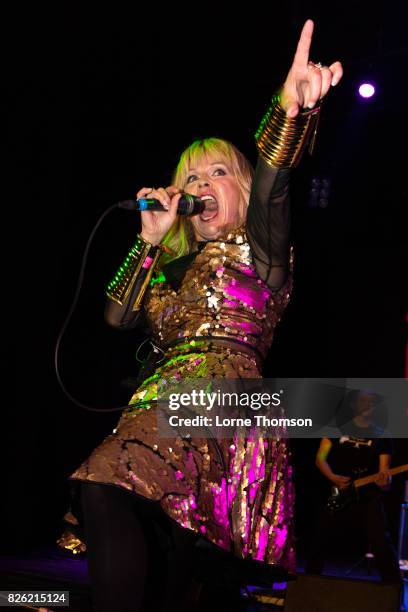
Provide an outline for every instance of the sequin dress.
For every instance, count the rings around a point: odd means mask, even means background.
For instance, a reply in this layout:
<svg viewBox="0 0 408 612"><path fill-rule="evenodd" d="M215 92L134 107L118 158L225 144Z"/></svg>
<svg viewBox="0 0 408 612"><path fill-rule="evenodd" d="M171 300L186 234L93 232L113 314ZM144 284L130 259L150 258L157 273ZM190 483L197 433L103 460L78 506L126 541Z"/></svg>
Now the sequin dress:
<svg viewBox="0 0 408 612"><path fill-rule="evenodd" d="M69 478L116 485L160 504L165 513L184 527L193 530L213 543L239 557L256 559L294 571L293 522L294 503L289 449L286 439L254 437L219 440L217 450L212 439L189 437L163 438L158 435L155 400L158 380L165 380L170 388L184 378L261 378L262 363L271 344L275 328L289 300L292 282L290 273L283 272L284 283L277 290L271 289L270 264L260 279L260 267L255 258L272 238L269 232L264 241L247 237L263 214L270 216L279 223L280 248L288 243L281 238L287 227L281 220L287 218L287 178L259 163L247 224L213 241L202 243L196 253L186 257L186 264L177 284L166 279L166 270L149 289L145 297L144 307L153 339L164 351L165 359L156 370L136 391L114 430ZM285 247L279 252L286 260L289 251ZM285 267L273 261L278 273ZM260 202L263 188L268 197ZM259 206L252 215L251 208L255 205Z"/></svg>

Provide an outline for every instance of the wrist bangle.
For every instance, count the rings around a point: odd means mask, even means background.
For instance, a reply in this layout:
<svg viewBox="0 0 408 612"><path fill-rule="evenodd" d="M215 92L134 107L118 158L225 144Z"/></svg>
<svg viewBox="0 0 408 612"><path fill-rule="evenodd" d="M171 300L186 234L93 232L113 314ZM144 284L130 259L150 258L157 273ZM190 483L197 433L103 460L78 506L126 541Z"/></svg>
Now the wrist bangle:
<svg viewBox="0 0 408 612"><path fill-rule="evenodd" d="M108 297L122 306L128 297L136 282L140 280L140 287L134 303L131 310L139 310L141 302L155 266L161 254L161 250L159 246L154 246L146 241L139 235L135 243L123 262L112 281L108 284L106 292Z"/></svg>
<svg viewBox="0 0 408 612"><path fill-rule="evenodd" d="M256 145L259 153L269 165L280 168L288 168L297 166L306 145L310 143L310 153L314 147L320 109L320 105L309 111L300 113L294 118L288 118L280 103L280 94L278 93L273 96L271 104L260 125L255 135Z"/></svg>

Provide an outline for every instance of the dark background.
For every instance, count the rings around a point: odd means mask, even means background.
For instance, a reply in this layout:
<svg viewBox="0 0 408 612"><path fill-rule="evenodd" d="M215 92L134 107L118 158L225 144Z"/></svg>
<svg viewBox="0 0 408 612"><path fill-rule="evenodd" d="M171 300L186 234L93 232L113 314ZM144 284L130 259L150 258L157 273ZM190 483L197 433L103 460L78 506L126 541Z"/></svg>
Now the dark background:
<svg viewBox="0 0 408 612"><path fill-rule="evenodd" d="M403 2L290 2L281 3L221 4L163 8L116 3L108 7L65 4L58 14L38 8L14 17L15 32L7 49L10 105L8 146L17 171L11 198L14 228L5 258L11 273L6 288L4 337L12 337L5 364L15 363L5 378L5 408L4 447L9 451L3 464L6 480L5 508L7 529L1 540L11 552L52 541L60 534L60 521L69 501L67 477L115 425L119 414L91 414L77 408L61 393L53 368L53 348L72 301L85 244L98 217L114 202L131 197L142 185L167 185L180 152L196 137L217 136L232 140L255 164L256 154L253 136L272 93L281 84L290 65L303 22L310 16L316 23L311 59L328 64L340 58L346 71L343 81L325 100L316 152L292 173L293 241L296 248L295 287L292 301L280 325L266 365L265 376L403 377L406 347L407 194L406 177L407 70L408 48ZM125 404L128 394L120 381L137 373L136 350L141 340L140 331L118 333L103 323L104 287L134 239L139 220L129 212L115 211L107 218L93 241L79 302L61 346L60 367L64 383L74 397L96 408ZM298 539L301 546L323 489L313 464L317 441L295 441L294 446L297 492ZM327 208L309 207L311 178L328 178L331 183ZM398 478L386 503L395 539L404 478ZM356 87L361 77L376 79L377 95L367 102L357 98ZM396 440L395 465L407 460L406 440Z"/></svg>

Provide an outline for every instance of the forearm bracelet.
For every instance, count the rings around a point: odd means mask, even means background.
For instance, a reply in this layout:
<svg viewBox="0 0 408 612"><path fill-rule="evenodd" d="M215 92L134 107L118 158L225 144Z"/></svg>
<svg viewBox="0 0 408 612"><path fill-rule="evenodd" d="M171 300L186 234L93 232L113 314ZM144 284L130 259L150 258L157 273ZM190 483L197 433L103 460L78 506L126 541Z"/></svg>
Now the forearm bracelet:
<svg viewBox="0 0 408 612"><path fill-rule="evenodd" d="M299 162L305 147L309 144L309 151L312 152L314 145L317 130L320 106L308 111L300 113L294 118L288 118L280 103L280 94L278 93L273 96L271 104L260 125L255 135L256 145L259 153L269 165L279 168L288 168L297 166Z"/></svg>
<svg viewBox="0 0 408 612"><path fill-rule="evenodd" d="M136 311L140 310L143 297L151 278L154 269L161 254L161 250L160 246L154 246L146 241L138 234L136 242L128 254L112 280L107 287L106 294L112 300L123 306L136 284L139 285L132 307L132 311Z"/></svg>

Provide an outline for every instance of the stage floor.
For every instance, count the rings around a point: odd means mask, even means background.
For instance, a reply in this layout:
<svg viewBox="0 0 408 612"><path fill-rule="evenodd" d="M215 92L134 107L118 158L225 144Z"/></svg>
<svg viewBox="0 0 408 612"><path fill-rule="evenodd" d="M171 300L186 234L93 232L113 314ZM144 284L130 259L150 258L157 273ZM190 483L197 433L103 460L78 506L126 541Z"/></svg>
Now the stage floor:
<svg viewBox="0 0 408 612"><path fill-rule="evenodd" d="M34 550L27 554L0 556L0 569L1 577L0 590L41 591L70 591L70 604L68 609L73 612L92 612L88 581L87 561L85 556L75 556L57 546L50 545ZM325 574L337 577L378 581L378 576L375 570L368 565L365 560L356 565L356 560L344 560L328 563ZM259 612L284 609L278 595L273 599L277 602L273 605L247 604L247 612ZM276 584L274 594L281 592L284 600L284 584ZM405 605L408 611L408 583L405 579ZM24 607L13 607L14 610L36 609L26 606ZM299 573L303 572L303 567L301 559L298 566ZM63 610L68 608L60 607L50 608L54 610Z"/></svg>

